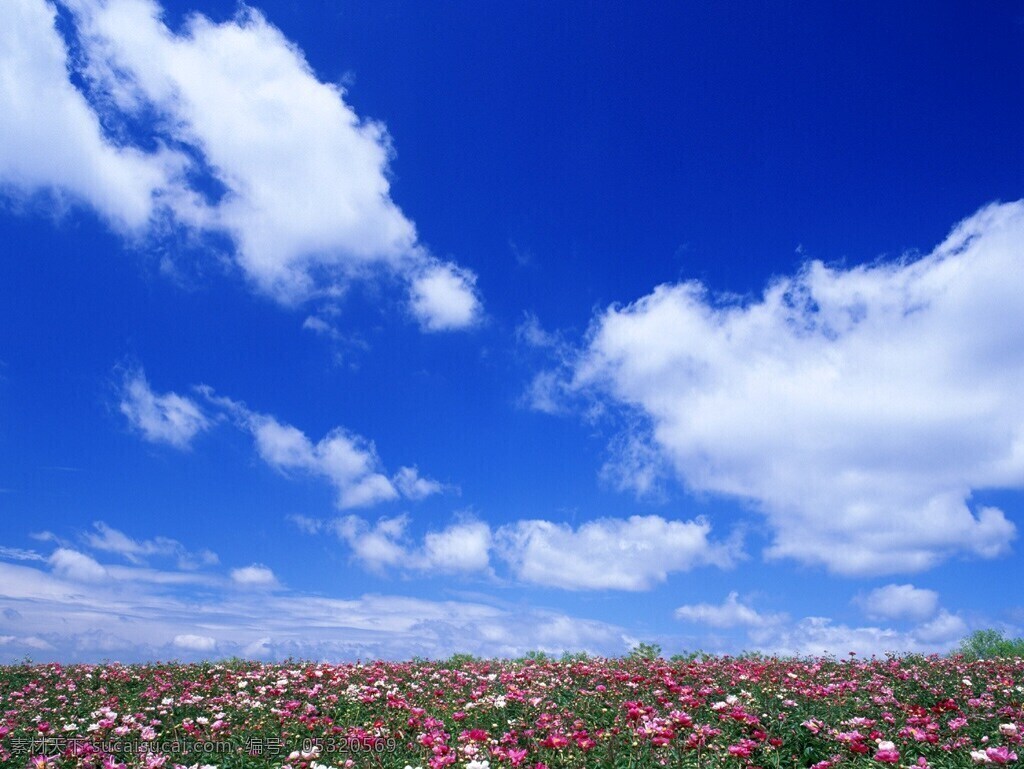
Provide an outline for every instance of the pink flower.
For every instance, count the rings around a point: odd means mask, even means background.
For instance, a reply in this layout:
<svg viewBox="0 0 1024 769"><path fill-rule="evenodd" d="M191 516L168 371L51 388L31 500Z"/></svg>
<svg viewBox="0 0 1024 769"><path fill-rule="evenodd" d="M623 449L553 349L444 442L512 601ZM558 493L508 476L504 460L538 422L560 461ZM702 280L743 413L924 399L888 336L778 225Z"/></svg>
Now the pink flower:
<svg viewBox="0 0 1024 769"><path fill-rule="evenodd" d="M992 763L999 764L1005 764L1017 761L1017 755L1004 745L998 747L990 747L985 750L985 755Z"/></svg>
<svg viewBox="0 0 1024 769"><path fill-rule="evenodd" d="M887 763L898 763L900 755L894 744L890 741L880 741L874 757L876 761Z"/></svg>
<svg viewBox="0 0 1024 769"><path fill-rule="evenodd" d="M813 720L807 720L801 723L801 727L802 726L808 729L811 733L816 734L821 730L823 724L819 721L811 719Z"/></svg>

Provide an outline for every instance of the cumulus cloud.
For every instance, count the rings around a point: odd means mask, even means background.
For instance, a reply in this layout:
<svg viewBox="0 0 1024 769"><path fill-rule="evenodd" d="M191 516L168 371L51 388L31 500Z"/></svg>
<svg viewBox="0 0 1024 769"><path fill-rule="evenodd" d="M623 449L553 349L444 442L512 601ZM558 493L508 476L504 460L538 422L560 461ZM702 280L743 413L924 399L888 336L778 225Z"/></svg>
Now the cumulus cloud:
<svg viewBox="0 0 1024 769"><path fill-rule="evenodd" d="M406 515L383 517L372 523L354 514L327 521L301 516L289 516L298 529L309 535L332 532L351 549L354 559L377 573L410 572L494 575L492 553L509 568L512 578L520 582L573 590L646 590L665 580L669 574L702 566L731 567L742 555L739 540L734 536L724 543L710 539L711 526L703 519L685 522L667 520L657 516L634 516L627 519L604 518L582 524L577 528L544 520L524 519L493 528L478 520L459 520L440 530L430 530L417 541L410 532L410 517Z"/></svg>
<svg viewBox="0 0 1024 769"><path fill-rule="evenodd" d="M166 443L180 449L186 449L198 433L209 428L211 423L195 401L175 393L155 394L151 388L143 371L139 369L130 372L126 375L121 392L120 411L137 430L149 441L157 443Z"/></svg>
<svg viewBox="0 0 1024 769"><path fill-rule="evenodd" d="M680 606L674 613L677 619L705 625L716 628L732 628L737 626L760 627L778 624L785 619L783 614L761 614L748 605L741 603L737 592L733 591L729 593L724 602L719 605L704 603Z"/></svg>
<svg viewBox="0 0 1024 769"><path fill-rule="evenodd" d="M572 589L600 589L645 590L665 580L670 572L686 571L698 566L713 565L724 568L733 564L738 554L738 542L721 543L710 540L711 525L705 520L673 521L657 516L632 516L627 519L604 518L584 523L575 529L569 525L542 520L524 520L501 527L496 534L496 549L520 581Z"/></svg>
<svg viewBox="0 0 1024 769"><path fill-rule="evenodd" d="M326 477L338 491L337 504L342 508L368 506L398 498L398 492L388 477L377 471L381 464L373 443L337 427L315 444L300 429L279 422L268 415L254 415L250 421L258 453L265 462L279 470L301 470Z"/></svg>
<svg viewBox="0 0 1024 769"><path fill-rule="evenodd" d="M906 619L922 621L934 616L938 608L939 594L932 590L917 588L910 584L891 584L874 590L856 600L869 619Z"/></svg>
<svg viewBox="0 0 1024 769"><path fill-rule="evenodd" d="M973 490L1024 487L1024 402L1017 391L1024 378L1024 268L1024 202L990 205L956 226L946 240L926 256L845 268L810 261L797 275L775 279L758 298L744 302L716 297L697 281L661 286L631 305L610 307L595 320L585 345L558 378L546 371L534 389L542 405L555 403L551 393L570 393L621 406L649 423L650 442L688 489L737 496L765 515L775 536L765 555L823 565L835 572L857 576L925 570L956 553L990 559L1007 553L1017 529L999 508L968 505Z"/></svg>
<svg viewBox="0 0 1024 769"><path fill-rule="evenodd" d="M482 308L476 292L474 274L451 263L432 265L412 281L410 305L414 315L426 331L442 331L468 327L478 322Z"/></svg>
<svg viewBox="0 0 1024 769"><path fill-rule="evenodd" d="M914 631L915 636L925 643L948 643L962 639L968 634L968 624L958 615L943 609L932 619L918 626Z"/></svg>
<svg viewBox="0 0 1024 769"><path fill-rule="evenodd" d="M278 582L276 577L271 569L261 564L255 564L248 566L231 570L231 578L234 583L241 586L250 587L273 587L277 586Z"/></svg>
<svg viewBox="0 0 1024 769"><path fill-rule="evenodd" d="M373 442L339 426L315 443L302 431L271 416L250 410L243 403L215 394L211 387L196 387L220 418L227 416L253 437L257 453L269 466L283 473L303 472L326 479L337 491L337 507L344 509L370 506L402 498L417 501L446 490L441 482L421 476L416 466L402 466L392 478L386 475ZM148 440L165 442L184 450L198 432L209 428L214 423L193 400L173 392L157 395L150 388L141 369L126 376L120 409ZM173 540L135 543L124 534L97 524L97 533L89 536L93 546L132 557L178 549L180 557L202 564L215 561L216 556L208 551L193 555L187 553Z"/></svg>
<svg viewBox="0 0 1024 769"><path fill-rule="evenodd" d="M412 570L434 573L463 573L484 572L489 569L489 554L492 538L490 527L483 522L467 520L454 523L439 531L431 531L425 534L421 546L411 545L407 534L409 516L402 515L394 517L381 519L372 525L358 516L347 516L336 520L330 525L336 535L350 547L355 558L373 570Z"/></svg>
<svg viewBox="0 0 1024 769"><path fill-rule="evenodd" d="M403 496L411 500L420 500L442 491L444 487L440 482L434 480L421 477L416 467L402 467L394 476L393 481L396 488Z"/></svg>
<svg viewBox="0 0 1024 769"><path fill-rule="evenodd" d="M216 641L213 637L193 634L177 634L172 641L173 645L178 648L193 651L213 651L216 647Z"/></svg>
<svg viewBox="0 0 1024 769"><path fill-rule="evenodd" d="M0 145L0 182L10 190L29 195L44 190L71 200L88 202L120 230L135 231L148 224L158 199L180 169L180 158L164 149L149 154L108 141L99 118L82 93L73 86L68 77L69 58L66 45L55 29L55 6L40 0L11 0L4 4L0 36L0 131L5 139Z"/></svg>
<svg viewBox="0 0 1024 769"><path fill-rule="evenodd" d="M444 490L442 483L420 476L416 467L402 467L393 478L386 475L373 442L337 426L315 444L303 431L272 416L250 410L244 403L214 394L212 388L204 386L197 388L212 405L223 410L232 417L237 425L252 435L260 458L274 469L284 473L298 471L325 478L337 490L337 507L344 509L370 506L404 497L411 500L419 500Z"/></svg>
<svg viewBox="0 0 1024 769"><path fill-rule="evenodd" d="M299 49L257 11L243 5L235 18L220 24L194 13L177 32L163 23L161 6L152 0L62 0L77 53L73 57L55 25L55 7L44 0L13 0L5 5L0 41L0 127L6 140L0 150L0 182L22 195L44 193L93 206L118 232L154 236L173 226L194 233L227 235L235 262L256 289L288 304L336 291L338 285L380 267L400 276L410 288L410 308L426 331L449 330L473 325L480 311L472 271L437 261L418 241L415 226L391 199L388 167L393 151L384 125L357 116L339 85L321 82Z"/></svg>

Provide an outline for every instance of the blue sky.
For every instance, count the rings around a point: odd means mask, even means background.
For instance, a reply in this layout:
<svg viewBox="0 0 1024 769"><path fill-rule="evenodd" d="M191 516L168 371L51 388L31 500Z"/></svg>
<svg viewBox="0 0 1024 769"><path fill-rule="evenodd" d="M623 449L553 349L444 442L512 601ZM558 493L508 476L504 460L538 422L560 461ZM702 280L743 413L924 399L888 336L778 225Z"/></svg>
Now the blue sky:
<svg viewBox="0 0 1024 769"><path fill-rule="evenodd" d="M579 650L618 655L642 640L676 651L822 653L946 650L977 627L1024 632L1018 535L1024 516L1024 335L1024 5L902 4L630 4L284 3L8 0L0 16L0 659L127 660L232 656L345 659Z"/></svg>

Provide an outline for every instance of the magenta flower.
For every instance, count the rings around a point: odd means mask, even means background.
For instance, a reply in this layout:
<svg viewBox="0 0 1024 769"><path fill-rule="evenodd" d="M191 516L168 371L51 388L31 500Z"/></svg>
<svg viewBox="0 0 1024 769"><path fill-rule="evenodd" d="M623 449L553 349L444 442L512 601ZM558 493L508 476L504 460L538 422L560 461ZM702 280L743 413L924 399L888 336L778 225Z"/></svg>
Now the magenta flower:
<svg viewBox="0 0 1024 769"><path fill-rule="evenodd" d="M999 764L1005 764L1017 761L1017 754L1004 745L998 747L990 747L985 750L985 755L992 763Z"/></svg>

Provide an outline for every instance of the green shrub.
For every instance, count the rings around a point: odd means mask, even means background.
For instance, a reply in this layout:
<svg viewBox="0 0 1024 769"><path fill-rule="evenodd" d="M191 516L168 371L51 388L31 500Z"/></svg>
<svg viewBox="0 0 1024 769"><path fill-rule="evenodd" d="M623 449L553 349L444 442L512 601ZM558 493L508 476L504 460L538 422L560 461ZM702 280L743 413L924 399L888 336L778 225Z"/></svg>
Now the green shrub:
<svg viewBox="0 0 1024 769"><path fill-rule="evenodd" d="M991 659L1015 657L1024 657L1024 638L1006 638L1003 632L993 629L985 629L976 631L962 641L958 650L964 657L974 660L981 659Z"/></svg>
<svg viewBox="0 0 1024 769"><path fill-rule="evenodd" d="M631 650L627 656L627 660L653 660L661 658L662 647L657 644L640 643Z"/></svg>
<svg viewBox="0 0 1024 769"><path fill-rule="evenodd" d="M564 651L560 658L560 662L568 664L572 663L589 661L590 657L587 652L583 651L577 652Z"/></svg>

